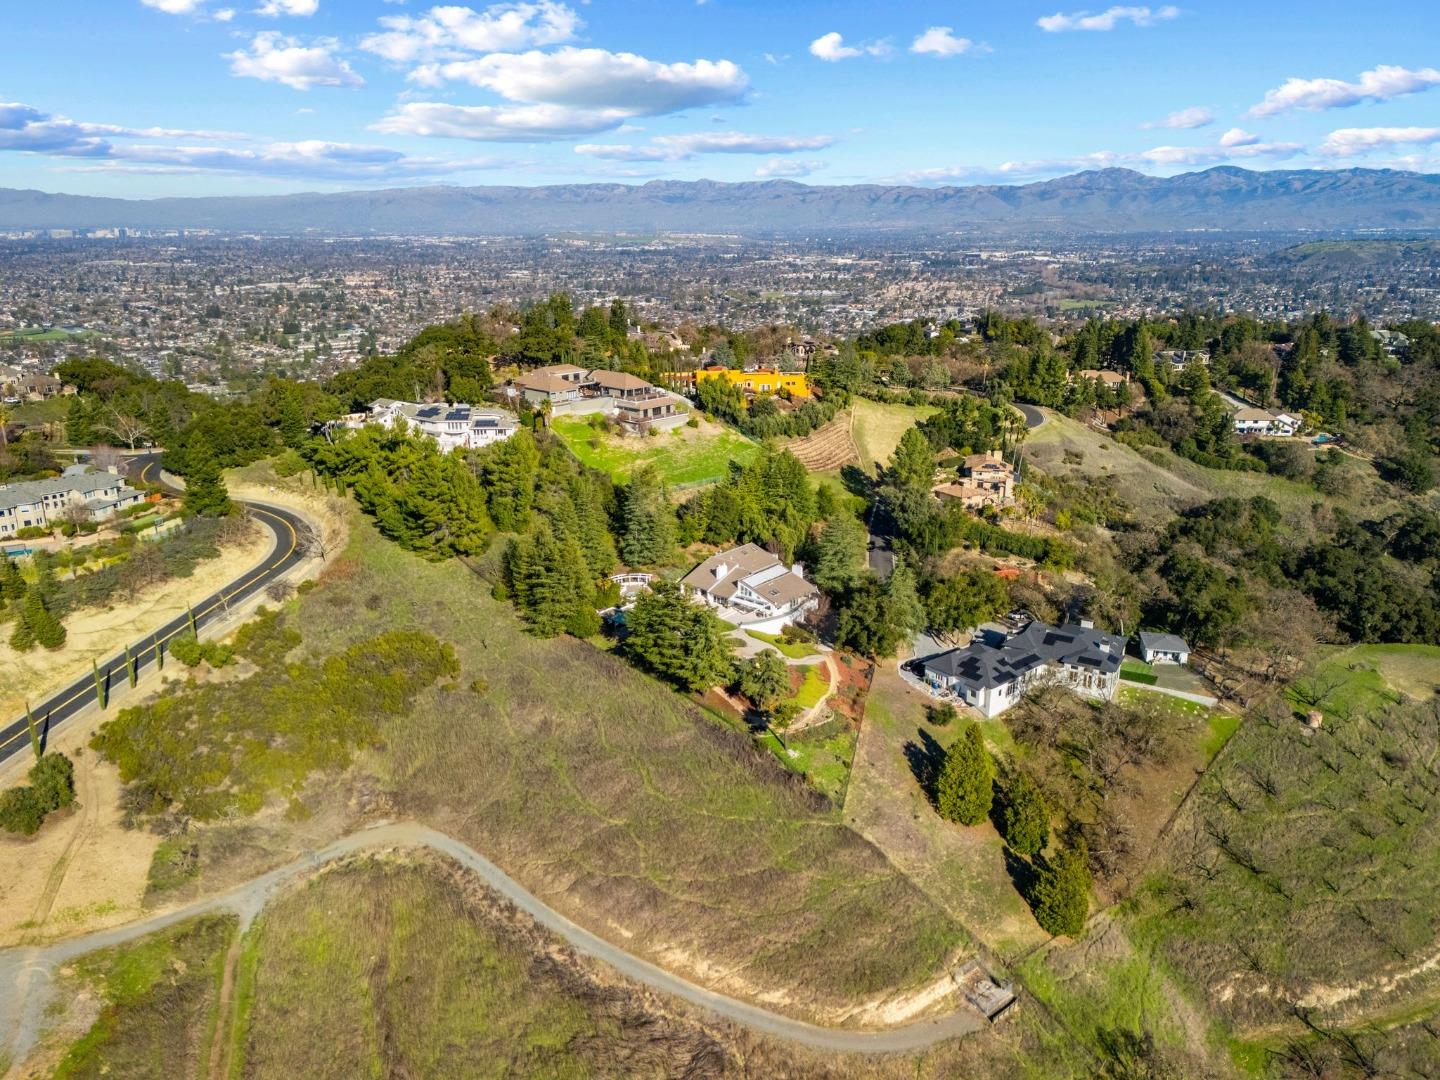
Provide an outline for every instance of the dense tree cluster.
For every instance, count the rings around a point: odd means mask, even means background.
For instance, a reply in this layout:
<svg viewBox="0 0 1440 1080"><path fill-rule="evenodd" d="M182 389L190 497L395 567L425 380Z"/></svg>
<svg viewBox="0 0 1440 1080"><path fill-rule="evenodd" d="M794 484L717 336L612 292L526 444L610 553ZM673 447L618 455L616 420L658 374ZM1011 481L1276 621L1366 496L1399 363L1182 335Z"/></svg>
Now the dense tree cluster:
<svg viewBox="0 0 1440 1080"><path fill-rule="evenodd" d="M1335 621L1342 633L1356 641L1440 643L1440 549L1433 543L1440 534L1440 518L1417 507L1378 521L1358 522L1338 512L1333 529L1318 532L1302 544L1291 543L1282 527L1280 511L1271 500L1259 498L1215 500L1182 514L1159 534L1155 546L1136 553L1136 570L1157 569L1163 588L1152 601L1146 617L1210 646L1234 645L1256 640L1268 625L1264 613L1282 606L1287 593L1315 606Z"/></svg>
<svg viewBox="0 0 1440 1080"><path fill-rule="evenodd" d="M804 466L790 452L765 450L747 466L732 464L729 475L717 485L692 495L681 507L679 537L683 544L698 541L719 545L749 542L773 547L788 559L802 546L820 513L814 484Z"/></svg>

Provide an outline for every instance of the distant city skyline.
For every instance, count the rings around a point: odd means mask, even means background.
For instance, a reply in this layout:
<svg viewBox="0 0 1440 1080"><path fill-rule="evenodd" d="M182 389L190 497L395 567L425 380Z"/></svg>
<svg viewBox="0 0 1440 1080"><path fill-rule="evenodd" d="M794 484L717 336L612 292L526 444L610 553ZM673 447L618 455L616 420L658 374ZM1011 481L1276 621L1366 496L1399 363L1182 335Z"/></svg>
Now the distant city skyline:
<svg viewBox="0 0 1440 1080"><path fill-rule="evenodd" d="M1377 0L1358 15L1292 1L1091 6L1063 3L763 3L758 0L548 0L443 6L400 0L58 0L7 10L7 66L0 78L0 186L87 194L137 196L252 194L426 184L536 184L790 178L812 183L1013 184L1111 165L1163 176L1227 163L1253 169L1368 167L1440 172L1440 20L1420 0Z"/></svg>

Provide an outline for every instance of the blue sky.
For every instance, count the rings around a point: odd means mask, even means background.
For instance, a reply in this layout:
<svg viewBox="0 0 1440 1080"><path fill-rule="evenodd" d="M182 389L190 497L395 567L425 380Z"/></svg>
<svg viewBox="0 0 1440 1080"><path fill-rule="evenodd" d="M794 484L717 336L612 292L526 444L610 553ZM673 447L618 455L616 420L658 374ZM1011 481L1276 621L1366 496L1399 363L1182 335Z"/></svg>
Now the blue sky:
<svg viewBox="0 0 1440 1080"><path fill-rule="evenodd" d="M408 0L12 0L5 13L6 64L0 70L0 186L123 196L253 193L425 184L534 184L603 181L792 178L814 183L1019 183L1094 167L1119 166L1164 175L1222 164L1259 168L1375 166L1440 172L1440 18L1430 0L1372 0L1364 5L1261 0L1106 6L1017 0L993 3L763 0L549 0L441 6Z"/></svg>

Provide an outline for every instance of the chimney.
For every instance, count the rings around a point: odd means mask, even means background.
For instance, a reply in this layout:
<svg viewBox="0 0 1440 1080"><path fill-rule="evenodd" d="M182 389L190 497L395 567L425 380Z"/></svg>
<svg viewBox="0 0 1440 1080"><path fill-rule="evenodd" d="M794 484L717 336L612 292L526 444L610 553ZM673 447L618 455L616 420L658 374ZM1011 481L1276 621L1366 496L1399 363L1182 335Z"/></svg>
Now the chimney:
<svg viewBox="0 0 1440 1080"><path fill-rule="evenodd" d="M728 574L730 569L726 563L722 562L715 567L714 572L715 578L717 582L724 579Z"/></svg>
<svg viewBox="0 0 1440 1080"><path fill-rule="evenodd" d="M1083 618L1079 620L1079 624L1082 628L1089 629L1093 629L1095 625L1093 619Z"/></svg>

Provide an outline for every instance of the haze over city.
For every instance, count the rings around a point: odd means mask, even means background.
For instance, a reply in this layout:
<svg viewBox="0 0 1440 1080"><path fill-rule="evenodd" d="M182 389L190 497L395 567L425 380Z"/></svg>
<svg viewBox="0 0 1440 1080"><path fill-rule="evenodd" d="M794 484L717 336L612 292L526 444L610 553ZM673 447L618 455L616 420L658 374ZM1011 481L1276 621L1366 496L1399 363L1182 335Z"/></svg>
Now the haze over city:
<svg viewBox="0 0 1440 1080"><path fill-rule="evenodd" d="M1078 6L1002 3L768 3L761 0L603 0L578 4L541 0L473 7L378 0L59 0L6 15L7 59L0 99L0 186L107 195L245 194L420 184L536 184L707 178L734 181L787 177L821 184L1019 182L1112 165L1162 176L1224 163L1260 169L1369 167L1432 171L1440 164L1440 76L1436 19L1422 0L1384 0L1355 10L1296 2Z"/></svg>

